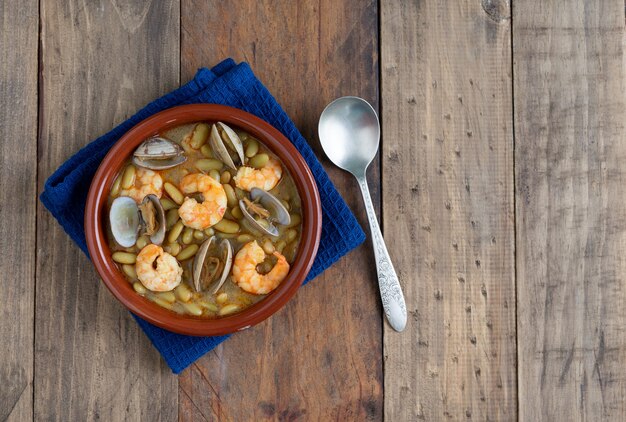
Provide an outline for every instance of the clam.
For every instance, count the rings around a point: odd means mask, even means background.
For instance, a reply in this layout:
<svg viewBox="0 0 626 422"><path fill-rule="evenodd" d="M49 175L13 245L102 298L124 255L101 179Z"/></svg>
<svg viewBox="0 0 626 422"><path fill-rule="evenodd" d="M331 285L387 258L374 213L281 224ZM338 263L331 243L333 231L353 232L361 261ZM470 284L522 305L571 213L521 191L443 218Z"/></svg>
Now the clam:
<svg viewBox="0 0 626 422"><path fill-rule="evenodd" d="M156 245L159 245L163 243L167 226L165 212L158 197L152 193L143 198L142 203L138 206L145 234L149 236L151 242Z"/></svg>
<svg viewBox="0 0 626 422"><path fill-rule="evenodd" d="M140 144L133 154L132 160L135 165L152 170L163 170L171 168L181 164L187 159L181 146L171 140L161 137L153 137Z"/></svg>
<svg viewBox="0 0 626 422"><path fill-rule="evenodd" d="M211 236L200 247L194 258L193 265L193 278L195 290L199 292L206 290L211 294L215 294L224 283L230 272L233 260L233 247L227 239L223 239L219 244L215 236Z"/></svg>
<svg viewBox="0 0 626 422"><path fill-rule="evenodd" d="M273 224L277 223L282 225L286 225L290 224L290 215L278 198L266 191L254 187L250 192L250 199L244 197L239 202L240 207L245 220L256 230L270 235L276 237L279 235L278 228Z"/></svg>
<svg viewBox="0 0 626 422"><path fill-rule="evenodd" d="M138 208L136 203L131 197L121 196L114 200L111 206L109 214L111 231L117 243L123 247L130 247L134 245L137 239L140 223L140 216L138 212Z"/></svg>
<svg viewBox="0 0 626 422"><path fill-rule="evenodd" d="M160 245L164 240L166 228L166 224L165 213L157 195L150 194L145 197L141 204L137 205L133 198L125 196L121 196L115 199L111 205L109 215L111 230L115 240L119 244L123 247L131 247L135 244L140 233L148 235L153 244Z"/></svg>
<svg viewBox="0 0 626 422"><path fill-rule="evenodd" d="M245 164L245 159L242 142L238 135L227 125L221 122L218 122L212 126L209 141L212 149L216 157L223 162L229 167L235 170L237 169L229 152L227 147L236 152L241 164Z"/></svg>

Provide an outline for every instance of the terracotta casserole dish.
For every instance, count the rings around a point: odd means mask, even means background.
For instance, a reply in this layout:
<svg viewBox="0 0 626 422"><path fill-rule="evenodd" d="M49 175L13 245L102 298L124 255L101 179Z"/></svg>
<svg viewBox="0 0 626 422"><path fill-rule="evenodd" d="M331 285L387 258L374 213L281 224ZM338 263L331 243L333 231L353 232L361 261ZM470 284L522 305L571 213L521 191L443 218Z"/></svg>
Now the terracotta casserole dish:
<svg viewBox="0 0 626 422"><path fill-rule="evenodd" d="M118 300L134 314L155 325L176 333L199 336L223 335L245 329L264 320L280 309L295 293L304 280L312 265L317 252L321 233L322 216L320 199L315 180L304 159L293 145L278 130L257 117L238 109L214 104L192 104L172 108L154 115L139 123L120 138L107 154L99 167L91 184L85 210L85 234L90 257L103 282ZM130 155L144 140L177 126L198 121L221 121L245 131L258 139L281 160L292 176L302 202L302 235L298 252L288 275L277 288L262 300L241 312L216 319L209 319L179 314L163 308L136 293L112 260L105 230L107 222L107 200L112 184Z"/></svg>

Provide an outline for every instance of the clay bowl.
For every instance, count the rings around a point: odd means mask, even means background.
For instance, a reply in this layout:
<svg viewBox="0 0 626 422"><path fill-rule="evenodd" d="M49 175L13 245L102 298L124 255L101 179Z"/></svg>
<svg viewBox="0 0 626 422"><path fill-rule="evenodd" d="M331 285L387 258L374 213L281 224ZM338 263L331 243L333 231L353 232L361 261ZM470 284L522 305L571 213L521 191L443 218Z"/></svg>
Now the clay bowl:
<svg viewBox="0 0 626 422"><path fill-rule="evenodd" d="M100 165L91 184L87 200L84 220L86 239L91 259L102 280L115 297L134 314L155 325L176 333L198 336L223 335L245 329L264 320L279 310L295 293L304 280L312 265L318 248L322 221L320 198L313 175L302 157L293 145L276 129L264 121L239 109L214 104L191 104L172 108L161 112L139 123L129 131L113 146ZM263 300L239 313L213 320L177 314L155 304L137 294L112 260L105 233L105 227L108 211L106 204L108 195L115 178L136 147L147 138L179 125L199 121L219 121L243 129L258 139L277 155L293 177L301 198L303 223L302 238L297 256L286 279Z"/></svg>

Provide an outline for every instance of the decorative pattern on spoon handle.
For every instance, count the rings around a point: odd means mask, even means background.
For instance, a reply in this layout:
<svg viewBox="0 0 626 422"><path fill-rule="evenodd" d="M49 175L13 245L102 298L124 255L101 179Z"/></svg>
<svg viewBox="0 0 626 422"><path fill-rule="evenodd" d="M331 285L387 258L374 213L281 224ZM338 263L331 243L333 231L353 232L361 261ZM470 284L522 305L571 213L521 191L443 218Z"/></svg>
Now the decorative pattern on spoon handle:
<svg viewBox="0 0 626 422"><path fill-rule="evenodd" d="M362 192L372 235L372 239L375 255L379 286L383 308L391 326L398 331L402 330L406 324L407 312L404 298L398 278L394 269L378 224L365 177L357 177ZM392 314L393 309L399 309L399 313Z"/></svg>

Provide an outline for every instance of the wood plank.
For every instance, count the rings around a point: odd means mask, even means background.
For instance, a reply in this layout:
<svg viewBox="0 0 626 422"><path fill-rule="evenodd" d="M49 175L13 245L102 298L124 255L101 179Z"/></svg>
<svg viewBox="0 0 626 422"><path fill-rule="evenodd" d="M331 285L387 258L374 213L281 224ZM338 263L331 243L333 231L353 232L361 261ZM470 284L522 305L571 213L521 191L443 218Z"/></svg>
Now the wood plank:
<svg viewBox="0 0 626 422"><path fill-rule="evenodd" d="M626 292L625 288L626 200L626 149L624 123L626 119L626 80L624 4L623 0L556 2L535 1L515 3L513 24L515 99L518 305L519 407L521 420L626 420Z"/></svg>
<svg viewBox="0 0 626 422"><path fill-rule="evenodd" d="M175 420L177 412L177 381L126 310L113 297L100 281L89 261L70 240L41 204L38 210L38 242L36 314L35 387L35 420ZM73 0L66 2L41 2L41 111L39 147L39 190L50 174L66 159L89 141L104 133L131 115L144 104L179 85L179 1L85 2Z"/></svg>
<svg viewBox="0 0 626 422"><path fill-rule="evenodd" d="M460 1L456 2L411 2L397 0L381 3L381 60L383 127L383 202L384 234L405 292L410 318L405 332L399 334L384 325L385 420L516 420L516 382L513 151L510 28L507 2Z"/></svg>
<svg viewBox="0 0 626 422"><path fill-rule="evenodd" d="M30 0L22 2L0 2L0 43L3 57L0 61L0 151L2 162L0 169L0 262L1 283L4 294L3 302L0 308L0 336L3 340L3 357L0 363L0 421L24 421L32 419L33 360L35 281L37 136L38 2Z"/></svg>
<svg viewBox="0 0 626 422"><path fill-rule="evenodd" d="M368 242L300 291L287 307L262 324L230 339L180 376L180 420L199 412L210 419L238 420L295 419L318 420L378 420L382 418L381 315L371 246ZM243 0L235 3L182 1L182 79L189 79L199 66L209 66L230 55L237 60L246 60L279 101L314 148L344 197L356 212L363 227L368 224L357 186L351 176L333 167L322 153L317 136L317 123L320 113L328 102L342 95L359 95L378 105L377 4L347 1L269 1ZM370 182L375 203L380 199L379 167L376 163L370 171Z"/></svg>

